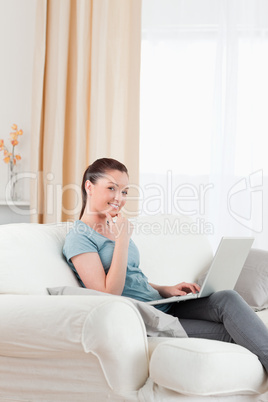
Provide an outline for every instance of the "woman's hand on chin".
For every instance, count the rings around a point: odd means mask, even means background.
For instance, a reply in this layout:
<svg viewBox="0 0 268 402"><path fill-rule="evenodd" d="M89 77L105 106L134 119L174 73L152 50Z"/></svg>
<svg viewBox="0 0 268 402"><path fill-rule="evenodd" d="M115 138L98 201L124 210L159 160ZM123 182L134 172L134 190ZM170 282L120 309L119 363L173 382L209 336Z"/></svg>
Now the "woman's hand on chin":
<svg viewBox="0 0 268 402"><path fill-rule="evenodd" d="M133 231L133 226L129 221L129 220L121 215L121 213L118 213L117 217L116 222L114 222L112 216L108 213L106 213L109 229L111 233L115 236L115 240L122 239L129 241Z"/></svg>

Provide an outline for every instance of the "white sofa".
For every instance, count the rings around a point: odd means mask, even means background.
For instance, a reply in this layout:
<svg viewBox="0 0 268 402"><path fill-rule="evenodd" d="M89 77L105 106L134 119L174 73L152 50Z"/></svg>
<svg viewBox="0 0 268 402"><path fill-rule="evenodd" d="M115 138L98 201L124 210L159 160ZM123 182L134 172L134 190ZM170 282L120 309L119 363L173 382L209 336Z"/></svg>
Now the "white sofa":
<svg viewBox="0 0 268 402"><path fill-rule="evenodd" d="M51 225L27 224L0 225L0 292L1 296L0 311L0 401L47 401L51 402L62 401L141 401L145 402L156 401L227 401L231 402L268 401L268 383L267 376L255 355L238 345L208 340L170 337L147 337L144 320L136 307L130 300L117 296L102 296L74 295L50 296L46 288L62 287L79 288L78 283L62 256L62 248L65 236L70 227L67 222ZM207 237L195 233L190 221L184 217L159 216L139 218L135 221L134 240L140 249L141 265L151 282L168 284L195 280L208 266L213 256ZM268 327L268 309L257 312Z"/></svg>

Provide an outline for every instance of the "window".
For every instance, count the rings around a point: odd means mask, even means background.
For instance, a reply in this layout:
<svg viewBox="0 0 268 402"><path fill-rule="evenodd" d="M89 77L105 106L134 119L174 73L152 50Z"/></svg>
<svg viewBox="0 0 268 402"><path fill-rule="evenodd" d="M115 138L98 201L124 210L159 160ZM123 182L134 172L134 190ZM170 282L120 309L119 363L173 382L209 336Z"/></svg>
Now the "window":
<svg viewBox="0 0 268 402"><path fill-rule="evenodd" d="M257 240L254 245L265 246L268 233L268 217L263 207L263 201L267 195L268 159L266 155L265 141L268 131L268 3L261 0L238 1L190 0L143 0L143 23L141 69L141 93L140 180L143 191L141 213L149 214L166 213L185 213L212 225L214 236L231 235L243 235L256 234ZM233 188L244 179L248 184L235 196ZM257 190L262 192L262 197L250 197ZM250 187L255 179L258 185Z"/></svg>

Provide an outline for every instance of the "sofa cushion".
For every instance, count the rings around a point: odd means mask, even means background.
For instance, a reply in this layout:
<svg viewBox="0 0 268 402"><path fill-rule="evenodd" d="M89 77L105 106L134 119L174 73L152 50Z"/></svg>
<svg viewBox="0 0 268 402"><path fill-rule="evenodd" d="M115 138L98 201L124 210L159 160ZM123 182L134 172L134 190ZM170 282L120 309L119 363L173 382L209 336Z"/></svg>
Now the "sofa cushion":
<svg viewBox="0 0 268 402"><path fill-rule="evenodd" d="M149 282L159 284L173 285L180 282L191 282L196 281L198 275L210 266L213 256L208 237L204 234L205 232L198 227L197 222L193 221L190 216L174 215L157 215L155 216L140 216L133 220L134 229L132 237L138 248L140 253L140 266L142 270L149 279Z"/></svg>
<svg viewBox="0 0 268 402"><path fill-rule="evenodd" d="M155 383L174 391L187 395L198 395L207 396L214 395L249 394L259 393L266 380L266 374L261 364L255 355L241 346L233 344L203 339L185 338L187 339L173 339L160 343L153 352L150 363L150 376Z"/></svg>
<svg viewBox="0 0 268 402"><path fill-rule="evenodd" d="M255 311L259 311L263 309L268 308L268 251L261 250L255 249L251 249L235 287L235 289L246 301Z"/></svg>
<svg viewBox="0 0 268 402"><path fill-rule="evenodd" d="M16 224L0 225L0 279L0 294L47 294L46 287L67 285L72 286L78 286L78 283L74 275L68 266L62 254L62 248L68 227L68 225L63 223L55 224L21 224Z"/></svg>

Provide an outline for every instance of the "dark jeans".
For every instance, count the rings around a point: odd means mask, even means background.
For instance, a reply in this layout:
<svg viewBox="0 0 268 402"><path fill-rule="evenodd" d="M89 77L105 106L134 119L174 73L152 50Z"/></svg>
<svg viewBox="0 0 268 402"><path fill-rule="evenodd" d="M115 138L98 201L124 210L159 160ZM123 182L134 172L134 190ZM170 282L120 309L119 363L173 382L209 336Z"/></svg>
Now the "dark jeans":
<svg viewBox="0 0 268 402"><path fill-rule="evenodd" d="M258 356L266 371L268 372L268 330L264 324L237 292L228 290L217 292L208 297L204 298L189 300L184 302L174 303L168 313L179 318L181 324L189 337L212 339L228 342L233 342L246 348Z"/></svg>

